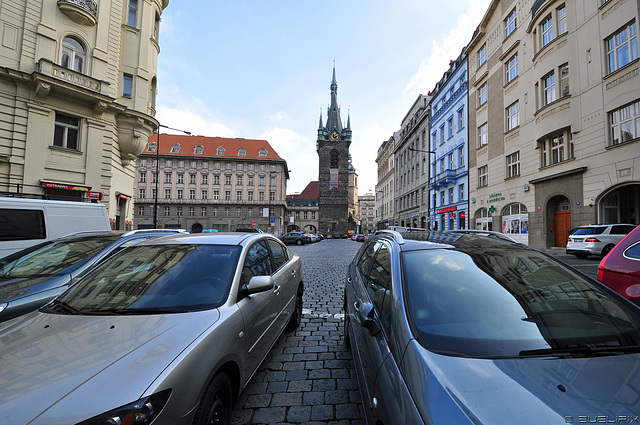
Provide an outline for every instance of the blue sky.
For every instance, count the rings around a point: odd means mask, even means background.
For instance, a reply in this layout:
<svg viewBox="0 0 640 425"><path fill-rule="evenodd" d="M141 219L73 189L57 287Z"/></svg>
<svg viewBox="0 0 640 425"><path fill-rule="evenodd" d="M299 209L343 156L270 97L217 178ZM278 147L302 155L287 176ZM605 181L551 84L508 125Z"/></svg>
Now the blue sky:
<svg viewBox="0 0 640 425"><path fill-rule="evenodd" d="M309 181L318 179L318 161L315 144L320 112L326 121L332 71L335 62L341 117L345 123L350 112L353 136L350 150L359 180L359 195L373 191L377 180L375 157L380 144L400 128L401 121L419 94L429 92L469 40L485 13L490 0L455 0L445 3L433 0L360 0L315 2L300 0L232 0L171 0L162 15L158 67L157 118L163 125L189 131L196 135L266 139L287 162L291 171L287 194L302 191Z"/></svg>

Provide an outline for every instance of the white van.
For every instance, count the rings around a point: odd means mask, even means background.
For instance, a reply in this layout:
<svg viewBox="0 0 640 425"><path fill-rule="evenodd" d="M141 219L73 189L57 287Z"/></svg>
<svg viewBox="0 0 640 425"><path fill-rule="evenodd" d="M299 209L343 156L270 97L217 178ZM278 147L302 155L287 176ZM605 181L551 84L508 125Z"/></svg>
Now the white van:
<svg viewBox="0 0 640 425"><path fill-rule="evenodd" d="M106 208L104 204L66 201L60 201L4 197L0 197L0 258L36 244L60 237L73 232L89 230L111 230Z"/></svg>

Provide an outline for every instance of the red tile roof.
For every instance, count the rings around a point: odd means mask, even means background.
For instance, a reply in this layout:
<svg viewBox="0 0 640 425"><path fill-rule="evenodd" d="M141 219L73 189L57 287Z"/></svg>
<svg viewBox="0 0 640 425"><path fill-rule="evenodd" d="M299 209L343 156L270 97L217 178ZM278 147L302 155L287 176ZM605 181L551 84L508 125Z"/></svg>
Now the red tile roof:
<svg viewBox="0 0 640 425"><path fill-rule="evenodd" d="M191 156L217 157L224 158L250 159L283 160L266 140L260 140L237 138L231 139L231 138L196 136L168 134L161 133L159 145L160 149L158 153L162 155ZM158 138L158 134L154 133L149 137L147 146L142 154L155 154L155 151L148 151L149 145L156 145ZM203 146L203 154L195 154L194 151L197 146ZM177 144L181 146L179 152L171 152L172 147ZM267 151L267 157L259 157L259 151L263 149ZM246 150L246 156L238 156L238 151L243 148ZM217 155L217 151L219 147L223 147L225 151L223 155Z"/></svg>
<svg viewBox="0 0 640 425"><path fill-rule="evenodd" d="M319 181L311 181L299 194L287 195L286 196L287 199L295 198L300 199L317 199L319 195Z"/></svg>

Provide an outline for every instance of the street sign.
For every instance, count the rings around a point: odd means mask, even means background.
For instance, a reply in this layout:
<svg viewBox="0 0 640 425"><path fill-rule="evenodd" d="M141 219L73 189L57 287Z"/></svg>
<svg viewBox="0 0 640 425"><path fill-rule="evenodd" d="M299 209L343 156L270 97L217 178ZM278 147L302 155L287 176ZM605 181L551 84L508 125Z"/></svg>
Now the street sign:
<svg viewBox="0 0 640 425"><path fill-rule="evenodd" d="M271 226L275 226L275 217L270 217L270 222Z"/></svg>
<svg viewBox="0 0 640 425"><path fill-rule="evenodd" d="M252 223L252 227L256 227L256 223L254 220Z"/></svg>

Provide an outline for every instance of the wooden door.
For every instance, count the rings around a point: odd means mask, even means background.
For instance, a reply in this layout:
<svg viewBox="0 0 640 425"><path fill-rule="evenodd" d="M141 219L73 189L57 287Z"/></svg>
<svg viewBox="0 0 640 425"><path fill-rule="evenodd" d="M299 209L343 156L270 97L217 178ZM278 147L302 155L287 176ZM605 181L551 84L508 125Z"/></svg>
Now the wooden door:
<svg viewBox="0 0 640 425"><path fill-rule="evenodd" d="M565 247L571 226L571 210L566 210L564 211L556 211L554 217L555 246L560 247Z"/></svg>

